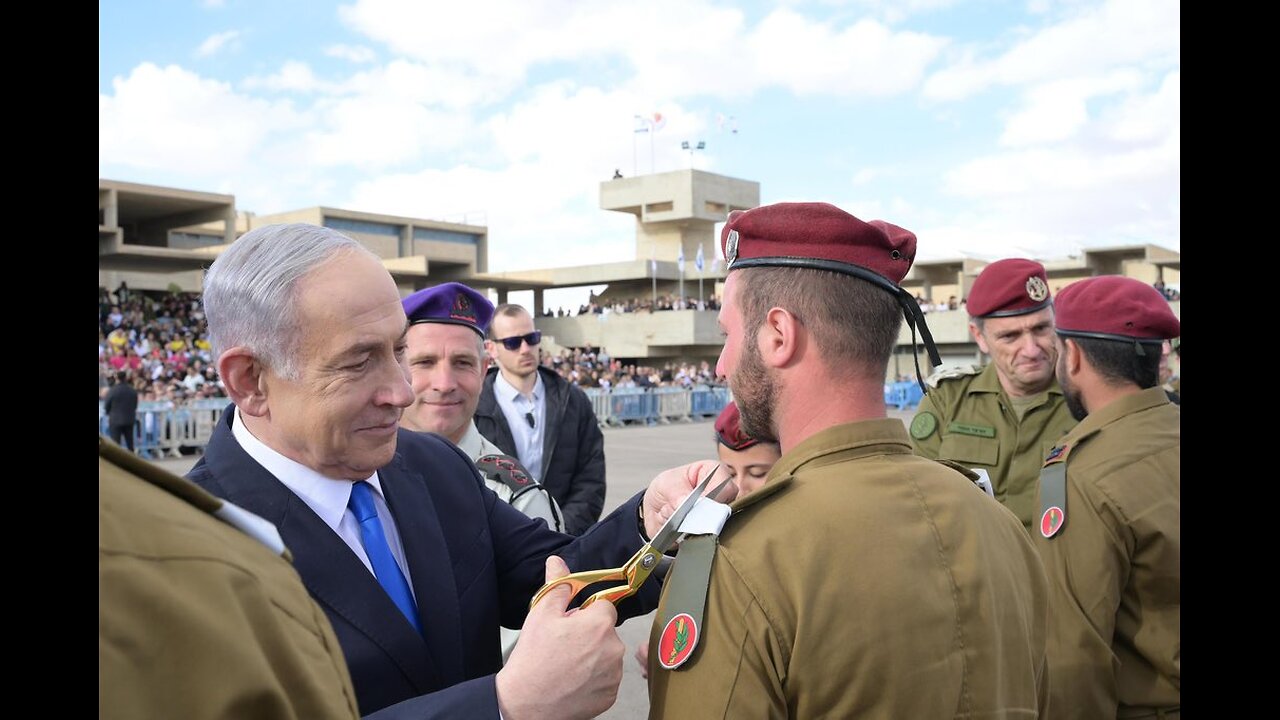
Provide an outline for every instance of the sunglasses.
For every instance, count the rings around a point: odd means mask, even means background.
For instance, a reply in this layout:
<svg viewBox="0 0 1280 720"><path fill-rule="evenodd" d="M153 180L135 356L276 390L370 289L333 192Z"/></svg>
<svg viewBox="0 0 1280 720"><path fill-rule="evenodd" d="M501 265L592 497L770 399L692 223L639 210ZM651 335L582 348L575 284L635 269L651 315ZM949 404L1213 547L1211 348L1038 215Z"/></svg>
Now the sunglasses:
<svg viewBox="0 0 1280 720"><path fill-rule="evenodd" d="M528 334L503 338L498 340L508 351L517 351L520 349L522 342L527 343L531 348L539 345L542 335L541 331L536 330Z"/></svg>

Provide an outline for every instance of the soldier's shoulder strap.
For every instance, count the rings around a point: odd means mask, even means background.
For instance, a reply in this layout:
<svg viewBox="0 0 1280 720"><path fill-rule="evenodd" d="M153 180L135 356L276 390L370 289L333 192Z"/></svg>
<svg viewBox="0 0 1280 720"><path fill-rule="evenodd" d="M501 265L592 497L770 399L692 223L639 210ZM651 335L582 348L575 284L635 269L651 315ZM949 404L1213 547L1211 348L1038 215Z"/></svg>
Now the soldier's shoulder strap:
<svg viewBox="0 0 1280 720"><path fill-rule="evenodd" d="M476 460L476 465L482 476L487 479L499 482L511 490L512 499L525 492L541 487L539 483L520 462L517 458L508 455L495 453L482 456Z"/></svg>
<svg viewBox="0 0 1280 720"><path fill-rule="evenodd" d="M977 375L982 372L983 367L975 364L945 368L934 373L926 379L926 384L931 388L936 388L943 382L950 380Z"/></svg>
<svg viewBox="0 0 1280 720"><path fill-rule="evenodd" d="M658 635L655 659L659 667L668 670L676 670L690 660L699 644L705 626L703 621L712 567L717 550L719 533L730 516L730 508L703 497L679 529L689 533L681 543L674 565L664 583L664 595L658 619L661 629ZM700 506L703 502L710 503L705 509Z"/></svg>
<svg viewBox="0 0 1280 720"><path fill-rule="evenodd" d="M1058 535L1064 530L1067 519L1067 476L1070 456L1099 431L1095 429L1084 433L1073 431L1059 441L1046 455L1039 477L1040 507L1040 534L1047 539Z"/></svg>

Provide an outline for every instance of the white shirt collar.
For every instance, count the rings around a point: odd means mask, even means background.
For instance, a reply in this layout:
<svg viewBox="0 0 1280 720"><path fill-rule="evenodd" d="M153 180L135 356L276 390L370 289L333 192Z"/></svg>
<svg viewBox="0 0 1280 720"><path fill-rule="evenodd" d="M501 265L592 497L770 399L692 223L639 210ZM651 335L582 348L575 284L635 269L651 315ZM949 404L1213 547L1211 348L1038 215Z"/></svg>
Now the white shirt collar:
<svg viewBox="0 0 1280 720"><path fill-rule="evenodd" d="M508 381L499 369L495 383L495 392L501 391L503 395L513 401L524 396L523 394ZM544 384L541 377L541 373L535 369L535 383L532 391L530 395L533 402L536 403L542 400L544 389Z"/></svg>
<svg viewBox="0 0 1280 720"><path fill-rule="evenodd" d="M237 408L232 424L233 436L248 455L285 485L300 498L336 533L348 505L353 484L350 480L329 478L283 455L265 444L254 436L245 425ZM386 503L376 471L367 480Z"/></svg>

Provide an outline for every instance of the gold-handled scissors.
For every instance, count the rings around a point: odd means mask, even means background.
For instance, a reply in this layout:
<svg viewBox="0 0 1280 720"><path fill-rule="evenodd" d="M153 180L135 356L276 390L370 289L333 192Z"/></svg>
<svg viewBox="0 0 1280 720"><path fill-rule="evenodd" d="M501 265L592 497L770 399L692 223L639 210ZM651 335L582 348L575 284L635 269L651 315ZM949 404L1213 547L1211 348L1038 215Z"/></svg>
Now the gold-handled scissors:
<svg viewBox="0 0 1280 720"><path fill-rule="evenodd" d="M618 568L571 573L545 584L534 596L530 604L530 609L555 587L568 584L573 597L586 587L596 583L611 581L621 581L626 584L595 592L579 606L584 609L597 600L606 600L616 603L636 593L658 565L665 552L673 546L680 537L679 527L719 468L718 463L711 471L693 490L652 539L637 551L627 563ZM716 488L709 496L717 495L731 479Z"/></svg>

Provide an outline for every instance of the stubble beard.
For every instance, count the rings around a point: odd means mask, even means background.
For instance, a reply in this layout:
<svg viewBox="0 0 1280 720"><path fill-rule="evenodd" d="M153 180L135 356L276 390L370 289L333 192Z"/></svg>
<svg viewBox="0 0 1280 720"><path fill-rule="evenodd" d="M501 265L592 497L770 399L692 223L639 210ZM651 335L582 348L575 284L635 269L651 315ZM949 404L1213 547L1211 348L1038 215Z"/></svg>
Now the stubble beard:
<svg viewBox="0 0 1280 720"><path fill-rule="evenodd" d="M755 345L755 337L748 338L737 371L730 380L730 387L740 412L741 432L759 441L779 443L774 414L778 395L777 383L771 375Z"/></svg>

